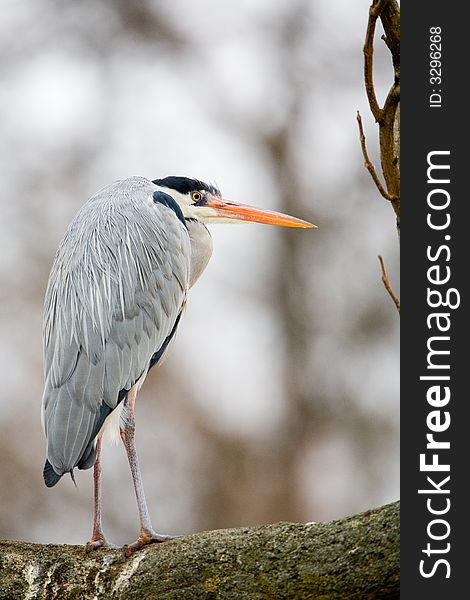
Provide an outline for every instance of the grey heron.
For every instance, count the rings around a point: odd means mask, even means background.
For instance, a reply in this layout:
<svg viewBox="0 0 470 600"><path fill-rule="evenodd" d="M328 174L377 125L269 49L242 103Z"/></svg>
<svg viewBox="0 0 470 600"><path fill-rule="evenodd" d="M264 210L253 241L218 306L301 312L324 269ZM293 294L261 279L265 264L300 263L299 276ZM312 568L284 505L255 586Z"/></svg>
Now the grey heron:
<svg viewBox="0 0 470 600"><path fill-rule="evenodd" d="M86 546L87 552L106 544L101 521L101 455L103 430L110 428L120 435L128 457L139 512L140 532L136 541L123 547L127 556L147 543L164 541L172 537L154 532L145 498L143 484L135 447L135 399L150 369L160 361L177 329L189 290L205 269L212 252L212 242L206 223L250 221L288 227L312 228L316 226L297 218L224 200L216 187L191 178L172 176L152 181L142 177L133 177L115 182L102 189L83 205L69 226L58 248L50 274L45 298L43 328L45 386L42 405L42 420L47 442L47 457L43 473L45 484L52 488L66 472L74 478L73 470L94 468L94 511L92 535Z"/></svg>

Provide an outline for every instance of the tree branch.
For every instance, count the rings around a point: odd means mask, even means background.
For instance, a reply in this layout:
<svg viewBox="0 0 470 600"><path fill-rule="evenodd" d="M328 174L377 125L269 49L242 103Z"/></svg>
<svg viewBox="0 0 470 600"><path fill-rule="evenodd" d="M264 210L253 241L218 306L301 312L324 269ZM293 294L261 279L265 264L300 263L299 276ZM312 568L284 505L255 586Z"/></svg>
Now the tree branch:
<svg viewBox="0 0 470 600"><path fill-rule="evenodd" d="M386 191L379 178L373 164L370 160L368 154L366 144L366 140L365 135L363 130L362 119L359 111L357 111L357 119L359 130L360 141L363 155L364 159L364 165L369 172L380 194L386 199L390 201L396 200L396 197L391 195Z"/></svg>
<svg viewBox="0 0 470 600"><path fill-rule="evenodd" d="M373 0L372 4L369 9L369 16L364 46L364 82L370 109L379 127L380 153L382 171L386 186L378 185L380 181L367 156L361 123L358 117L360 129L361 144L366 166L383 197L390 201L396 216L397 232L400 236L400 12L397 0ZM376 21L380 17L386 35L382 37L390 51L394 72L394 80L382 109L379 105L376 97L373 78L373 67L374 41Z"/></svg>
<svg viewBox="0 0 470 600"><path fill-rule="evenodd" d="M378 258L380 263L382 274L382 281L386 289L393 301L396 307L399 314L400 314L400 302L398 298L393 290L386 272L384 261L382 256L379 255Z"/></svg>
<svg viewBox="0 0 470 600"><path fill-rule="evenodd" d="M380 107L377 100L373 80L373 58L374 48L373 50L376 23L377 19L381 12L384 5L389 0L375 0L369 10L369 17L363 50L364 56L364 74L365 86L370 108L376 122L380 123L383 115L383 111Z"/></svg>
<svg viewBox="0 0 470 600"><path fill-rule="evenodd" d="M78 598L82 600L158 598L162 600L189 600L207 598L255 600L277 598L311 598L355 600L386 598L397 598L399 594L399 506L397 502L343 520L320 524L281 523L259 527L206 532L142 549L128 559L124 559L121 551L104 549L85 555L82 547L73 546L39 545L22 542L0 542L0 600L69 599Z"/></svg>
<svg viewBox="0 0 470 600"><path fill-rule="evenodd" d="M369 172L380 194L392 204L396 217L397 234L400 236L400 12L397 0L373 0L372 4L369 9L369 16L364 48L364 77L365 87L371 111L379 125L380 154L382 171L386 186L384 187L368 155L361 114L357 111L360 140L365 166ZM375 27L378 16L380 17L386 34L382 37L391 53L394 72L394 80L382 108L379 105L376 98L373 80L373 62ZM383 258L379 256L383 283L400 315L400 302L393 290L386 272Z"/></svg>

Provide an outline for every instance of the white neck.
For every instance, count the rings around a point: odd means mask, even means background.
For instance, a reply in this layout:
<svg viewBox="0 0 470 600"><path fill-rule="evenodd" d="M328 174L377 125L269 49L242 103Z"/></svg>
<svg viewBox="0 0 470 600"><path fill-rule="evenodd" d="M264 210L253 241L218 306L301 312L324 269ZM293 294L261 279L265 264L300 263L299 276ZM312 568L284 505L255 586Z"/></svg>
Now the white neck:
<svg viewBox="0 0 470 600"><path fill-rule="evenodd" d="M205 269L211 257L213 247L211 235L205 225L193 219L186 220L190 237L191 247L190 285L191 288Z"/></svg>

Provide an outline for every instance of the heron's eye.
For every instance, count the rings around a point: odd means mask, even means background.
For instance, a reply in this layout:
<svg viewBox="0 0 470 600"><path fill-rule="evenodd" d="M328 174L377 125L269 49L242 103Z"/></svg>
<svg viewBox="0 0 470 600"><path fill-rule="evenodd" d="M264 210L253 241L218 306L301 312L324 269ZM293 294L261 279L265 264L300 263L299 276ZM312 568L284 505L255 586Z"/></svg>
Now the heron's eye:
<svg viewBox="0 0 470 600"><path fill-rule="evenodd" d="M194 191L193 193L192 191L191 197L194 202L198 202L202 199L202 195L200 192L196 191Z"/></svg>

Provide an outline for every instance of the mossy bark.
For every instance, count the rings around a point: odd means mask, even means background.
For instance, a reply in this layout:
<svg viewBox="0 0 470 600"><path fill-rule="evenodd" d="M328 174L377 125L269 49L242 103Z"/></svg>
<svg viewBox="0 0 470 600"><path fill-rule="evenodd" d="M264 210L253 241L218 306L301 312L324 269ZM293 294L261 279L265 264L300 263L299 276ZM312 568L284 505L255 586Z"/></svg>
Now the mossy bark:
<svg viewBox="0 0 470 600"><path fill-rule="evenodd" d="M318 600L337 599L358 600L399 597L399 502L331 523L308 524L280 523L261 527L211 531L144 548L126 560L119 550L102 549L86 556L82 547L61 545L40 545L23 542L0 541L0 599L17 600L48 599L160 599L245 599L313 599Z"/></svg>

